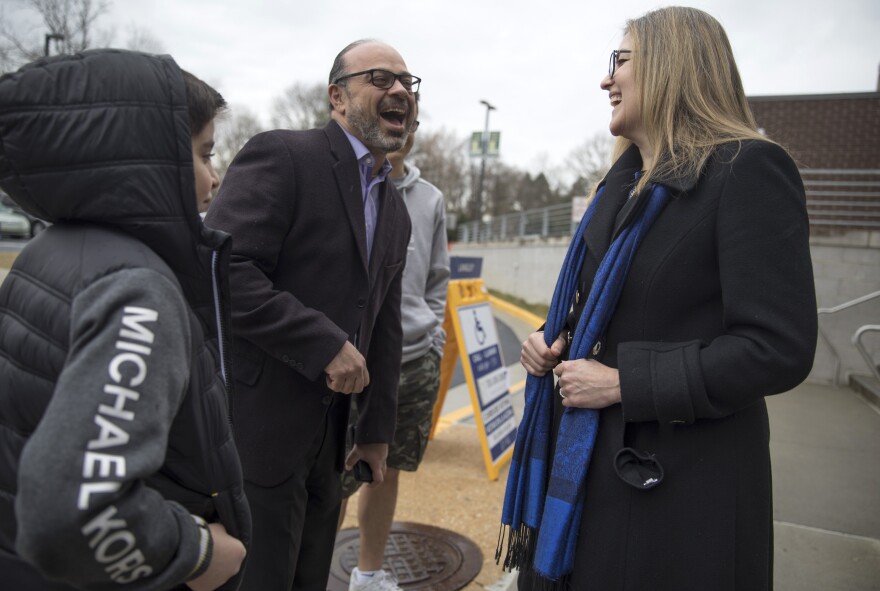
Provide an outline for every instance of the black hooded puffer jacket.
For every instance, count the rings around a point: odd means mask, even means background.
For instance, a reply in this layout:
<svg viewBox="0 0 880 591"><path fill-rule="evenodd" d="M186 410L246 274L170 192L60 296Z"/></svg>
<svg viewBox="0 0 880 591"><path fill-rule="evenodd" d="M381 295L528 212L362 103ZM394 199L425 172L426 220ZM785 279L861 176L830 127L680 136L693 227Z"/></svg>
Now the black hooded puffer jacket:
<svg viewBox="0 0 880 591"><path fill-rule="evenodd" d="M249 544L250 518L229 420L228 313L228 235L205 227L197 214L188 112L183 78L172 58L115 50L99 50L41 60L0 79L0 185L26 210L55 224L25 246L0 289L0 570L18 577L10 589L120 589L173 589L202 571L206 537L197 517L222 522L230 534ZM52 587L30 564L36 564L46 578L64 583ZM238 588L238 576L222 588Z"/></svg>

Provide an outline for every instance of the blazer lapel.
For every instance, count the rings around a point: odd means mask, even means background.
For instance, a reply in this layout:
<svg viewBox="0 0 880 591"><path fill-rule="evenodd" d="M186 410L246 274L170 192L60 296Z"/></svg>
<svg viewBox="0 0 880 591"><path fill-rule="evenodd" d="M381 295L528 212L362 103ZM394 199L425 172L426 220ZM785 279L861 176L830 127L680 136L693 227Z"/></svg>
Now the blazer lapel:
<svg viewBox="0 0 880 591"><path fill-rule="evenodd" d="M381 184L380 192L377 225L373 242L371 258L369 265L369 276L372 284L373 279L377 276L380 267L383 263L385 254L392 241L393 232L397 224L397 202L389 187L391 180L386 177L386 181Z"/></svg>
<svg viewBox="0 0 880 591"><path fill-rule="evenodd" d="M365 270L369 269L366 243L366 226L364 212L363 195L359 173L358 164L354 156L354 152L346 135L335 121L331 121L324 129L329 140L332 151L337 160L333 167L336 182L350 228L355 237L363 266Z"/></svg>

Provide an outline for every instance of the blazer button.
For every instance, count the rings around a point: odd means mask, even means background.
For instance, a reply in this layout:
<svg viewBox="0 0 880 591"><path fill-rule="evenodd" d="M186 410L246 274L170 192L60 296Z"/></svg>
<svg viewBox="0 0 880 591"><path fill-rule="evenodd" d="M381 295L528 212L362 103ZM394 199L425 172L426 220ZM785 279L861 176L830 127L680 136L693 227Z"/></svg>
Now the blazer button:
<svg viewBox="0 0 880 591"><path fill-rule="evenodd" d="M357 301L357 306L360 308L364 308L366 303L366 300L363 298L359 298Z"/></svg>
<svg viewBox="0 0 880 591"><path fill-rule="evenodd" d="M290 360L289 356L285 355L283 355L282 358L283 363L287 364Z"/></svg>
<svg viewBox="0 0 880 591"><path fill-rule="evenodd" d="M295 366L297 370L302 370L303 368L303 363L301 362L296 362Z"/></svg>
<svg viewBox="0 0 880 591"><path fill-rule="evenodd" d="M326 405L330 405L332 401L332 396L330 395L326 395L322 397L322 404Z"/></svg>

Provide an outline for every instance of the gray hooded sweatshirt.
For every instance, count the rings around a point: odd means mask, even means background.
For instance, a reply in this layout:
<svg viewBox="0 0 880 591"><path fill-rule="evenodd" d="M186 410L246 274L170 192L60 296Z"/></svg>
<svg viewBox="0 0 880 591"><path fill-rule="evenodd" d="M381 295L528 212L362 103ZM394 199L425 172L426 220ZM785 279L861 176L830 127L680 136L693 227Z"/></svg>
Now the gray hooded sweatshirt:
<svg viewBox="0 0 880 591"><path fill-rule="evenodd" d="M405 177L392 179L396 187L404 199L412 224L412 230L403 278L401 312L403 336L402 362L407 362L423 356L432 349L441 355L446 336L442 328L445 310L448 283L450 271L445 222L445 211L443 195L435 186L421 178L419 168L407 163Z"/></svg>

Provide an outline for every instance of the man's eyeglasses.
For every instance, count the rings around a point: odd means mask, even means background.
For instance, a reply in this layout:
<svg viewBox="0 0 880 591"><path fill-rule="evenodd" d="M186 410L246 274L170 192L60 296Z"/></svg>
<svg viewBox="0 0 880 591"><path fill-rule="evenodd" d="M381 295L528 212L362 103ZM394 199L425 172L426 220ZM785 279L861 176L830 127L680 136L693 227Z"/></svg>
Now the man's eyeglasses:
<svg viewBox="0 0 880 591"><path fill-rule="evenodd" d="M338 77L333 83L336 84L346 79L362 75L369 75L371 84L380 89L387 90L393 87L395 81L399 80L401 84L407 92L412 93L418 92L420 82L420 78L407 73L399 74L395 74L389 71L381 69L373 69L369 70L353 73Z"/></svg>
<svg viewBox="0 0 880 591"><path fill-rule="evenodd" d="M611 53L609 65L609 77L613 78L616 72L617 68L621 66L624 62L631 58L627 56L622 58L622 54L628 54L633 52L630 50L613 50Z"/></svg>

